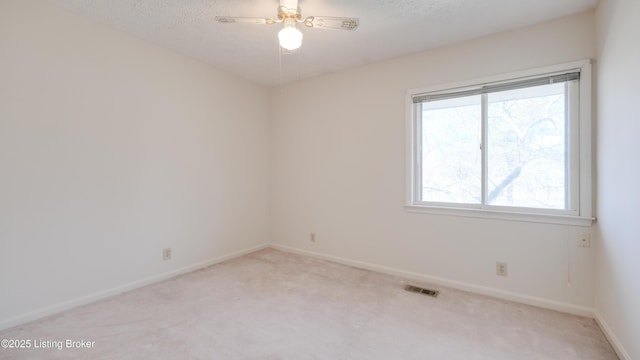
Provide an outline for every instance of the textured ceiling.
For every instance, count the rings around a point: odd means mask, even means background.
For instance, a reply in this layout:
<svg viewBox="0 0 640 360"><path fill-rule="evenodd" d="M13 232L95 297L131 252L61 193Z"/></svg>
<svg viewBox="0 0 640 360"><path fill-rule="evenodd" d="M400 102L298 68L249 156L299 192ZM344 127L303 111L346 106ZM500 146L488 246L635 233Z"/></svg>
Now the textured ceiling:
<svg viewBox="0 0 640 360"><path fill-rule="evenodd" d="M266 86L272 86L422 51L436 47L502 31L513 29L584 11L595 7L598 0L299 0L302 16L344 16L360 18L360 27L355 31L298 28L304 33L303 45L297 53L281 55L276 36L282 25L220 24L214 21L215 16L222 15L275 18L279 0L48 0L56 4L122 31L199 59L214 66Z"/></svg>

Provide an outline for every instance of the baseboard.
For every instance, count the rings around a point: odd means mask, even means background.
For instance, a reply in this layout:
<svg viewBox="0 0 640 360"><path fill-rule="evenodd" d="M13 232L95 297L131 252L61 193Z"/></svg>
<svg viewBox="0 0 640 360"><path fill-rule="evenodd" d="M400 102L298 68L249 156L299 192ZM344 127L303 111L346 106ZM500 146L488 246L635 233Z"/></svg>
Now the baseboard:
<svg viewBox="0 0 640 360"><path fill-rule="evenodd" d="M486 287L427 275L403 270L335 256L315 252L277 244L270 243L269 247L279 250L322 259L355 267L379 272L421 282L448 287L516 302L576 315L593 318L595 311L591 308L579 306L572 304L555 301Z"/></svg>
<svg viewBox="0 0 640 360"><path fill-rule="evenodd" d="M264 244L230 253L222 256L174 270L149 277L120 286L22 314L15 317L0 321L0 330L4 330L76 307L87 304L128 291L175 277L187 273L254 252L269 247L274 249L331 261L347 265L397 276L412 280L434 284L517 302L577 315L594 318L621 360L632 360L627 352L600 313L593 309L531 296L519 294L451 280L369 263L271 243L272 244Z"/></svg>
<svg viewBox="0 0 640 360"><path fill-rule="evenodd" d="M594 316L595 320L605 335L609 342L612 346L618 356L622 360L630 360L632 359L617 337L602 316L597 310L594 310Z"/></svg>
<svg viewBox="0 0 640 360"><path fill-rule="evenodd" d="M95 293L39 309L7 319L0 321L0 330L4 330L13 327L83 305L138 288L172 278L187 273L200 269L250 253L267 248L268 244L265 243L257 246L233 252L223 256L218 257L177 269L159 274L113 288Z"/></svg>

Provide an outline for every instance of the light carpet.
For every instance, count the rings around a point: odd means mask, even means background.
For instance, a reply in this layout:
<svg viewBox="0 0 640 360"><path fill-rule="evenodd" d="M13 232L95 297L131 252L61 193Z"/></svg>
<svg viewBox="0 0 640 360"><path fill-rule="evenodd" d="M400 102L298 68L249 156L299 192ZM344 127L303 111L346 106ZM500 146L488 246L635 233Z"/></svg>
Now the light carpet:
<svg viewBox="0 0 640 360"><path fill-rule="evenodd" d="M422 359L580 359L618 359L594 320L441 287L438 298L403 291L405 280L396 277L270 249L266 249L198 271L119 295L15 328L0 332L0 339L29 339L33 343L30 349L0 349L0 359ZM66 340L95 342L92 348L67 348ZM38 343L52 348L33 347Z"/></svg>

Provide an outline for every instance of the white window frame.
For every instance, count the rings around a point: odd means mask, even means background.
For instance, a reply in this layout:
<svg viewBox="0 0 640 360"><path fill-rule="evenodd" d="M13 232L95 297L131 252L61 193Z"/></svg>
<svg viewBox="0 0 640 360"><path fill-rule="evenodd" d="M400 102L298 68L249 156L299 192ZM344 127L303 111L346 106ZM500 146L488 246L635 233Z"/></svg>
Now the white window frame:
<svg viewBox="0 0 640 360"><path fill-rule="evenodd" d="M409 90L406 94L406 202L405 207L407 211L444 215L472 217L581 226L590 226L595 219L592 213L592 124L591 116L592 108L592 77L591 60L579 61L467 81ZM568 124L570 155L574 157L570 160L571 172L579 175L569 179L569 192L577 192L577 196L571 196L573 211L562 211L546 209L535 209L486 205L470 206L447 203L422 202L419 198L420 192L417 187L421 186L420 171L420 133L419 114L416 113L413 98L421 95L508 81L570 71L580 71L578 115L574 124ZM481 136L484 144L487 130L483 127ZM574 103L569 109L575 109Z"/></svg>

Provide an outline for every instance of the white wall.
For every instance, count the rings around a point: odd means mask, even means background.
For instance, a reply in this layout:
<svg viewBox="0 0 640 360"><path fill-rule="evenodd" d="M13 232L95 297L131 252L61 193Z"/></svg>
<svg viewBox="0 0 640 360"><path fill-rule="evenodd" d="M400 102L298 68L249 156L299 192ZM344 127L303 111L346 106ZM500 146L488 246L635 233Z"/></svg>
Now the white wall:
<svg viewBox="0 0 640 360"><path fill-rule="evenodd" d="M0 4L0 303L0 329L98 295L259 246L271 239L273 244L413 274L428 279L583 314L593 306L594 249L575 248L576 227L406 213L404 209L404 95L407 89L472 79L596 56L592 12L273 89L264 89L192 60L114 31L40 1L3 0ZM634 151L631 136L638 126L624 109L630 105L632 63L638 59L631 35L636 28L628 14L638 13L638 5L630 1L605 1L598 12L600 43L599 193L598 283L597 310L631 354L639 355L631 336L638 333L638 288L631 275L639 271L630 255L638 252L631 233L631 204L639 195L630 184L638 183L638 162L622 161ZM495 261L509 262L509 278L495 277ZM161 248L172 246L174 260L162 262ZM317 243L309 243L309 232L316 232Z"/></svg>
<svg viewBox="0 0 640 360"><path fill-rule="evenodd" d="M271 210L273 243L294 249L413 273L419 277L577 313L589 314L593 304L593 249L576 248L576 238L579 228L557 225L488 220L409 213L404 210L405 158L405 92L409 89L478 78L595 57L594 14L590 12L523 29L491 36L390 61L308 80L274 89L271 94L272 108L272 197ZM510 275L506 278L495 276L495 261L508 261ZM316 244L309 241L309 232L316 232ZM573 285L567 287L568 277Z"/></svg>
<svg viewBox="0 0 640 360"><path fill-rule="evenodd" d="M101 26L42 1L4 0L0 2L0 329L51 312L141 280L154 278L268 242L269 141L268 90L213 69L209 66ZM163 247L173 248L173 260L162 262Z"/></svg>
<svg viewBox="0 0 640 360"><path fill-rule="evenodd" d="M597 148L598 184L598 219L596 230L598 241L597 245L596 308L601 325L608 328L616 344L627 359L640 359L640 235L637 228L640 212L638 208L640 201L640 161L638 157L640 146L638 139L640 132L640 116L638 110L638 95L640 91L640 50L638 38L640 31L640 2L633 0L601 0L597 12L598 52L598 136Z"/></svg>

